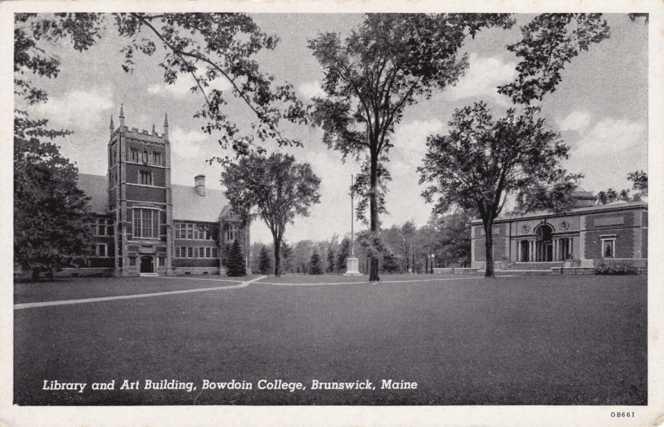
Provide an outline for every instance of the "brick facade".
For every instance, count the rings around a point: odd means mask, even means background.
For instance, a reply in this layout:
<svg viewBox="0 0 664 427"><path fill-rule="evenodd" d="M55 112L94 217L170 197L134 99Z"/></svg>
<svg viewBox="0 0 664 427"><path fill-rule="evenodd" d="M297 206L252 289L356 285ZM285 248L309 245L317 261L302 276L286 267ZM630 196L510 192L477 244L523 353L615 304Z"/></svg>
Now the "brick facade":
<svg viewBox="0 0 664 427"><path fill-rule="evenodd" d="M232 237L240 239L243 248L249 248L248 227L242 227L240 219L227 208L222 191L205 189L205 176L195 176L195 187L171 185L171 153L167 118L164 119L163 132L140 130L126 126L122 107L120 113L120 125L116 128L111 120L108 144L108 171L106 177L80 174L79 185L92 199L94 212L107 223L107 232L103 235L95 235L93 245L98 253L86 259L80 267L106 270L116 276L132 276L144 273L169 275L186 274L224 274L223 247L227 242L222 231L232 226L234 231ZM189 235L175 235L182 223L197 231ZM175 217L178 211L183 217Z"/></svg>
<svg viewBox="0 0 664 427"><path fill-rule="evenodd" d="M543 212L515 217L497 219L493 228L493 253L497 268L531 264L556 266L562 265L590 267L609 262L626 262L641 267L646 265L648 253L647 222L647 202L623 202L598 206L586 206L573 209L568 212L559 214ZM473 220L471 228L471 243L472 267L483 268L485 262L484 231L481 220Z"/></svg>

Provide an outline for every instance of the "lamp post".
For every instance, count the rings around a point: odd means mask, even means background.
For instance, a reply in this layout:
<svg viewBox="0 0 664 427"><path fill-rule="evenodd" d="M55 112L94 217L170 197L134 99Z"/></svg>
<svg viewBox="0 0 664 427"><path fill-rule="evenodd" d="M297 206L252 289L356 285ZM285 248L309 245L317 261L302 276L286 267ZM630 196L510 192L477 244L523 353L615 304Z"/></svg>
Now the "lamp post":
<svg viewBox="0 0 664 427"><path fill-rule="evenodd" d="M351 256L347 258L346 263L347 263L345 276L357 276L361 274L359 271L359 260L355 257L354 248L354 205L353 176L351 173L350 201L351 201L350 211L351 223L351 238L350 242L351 252Z"/></svg>

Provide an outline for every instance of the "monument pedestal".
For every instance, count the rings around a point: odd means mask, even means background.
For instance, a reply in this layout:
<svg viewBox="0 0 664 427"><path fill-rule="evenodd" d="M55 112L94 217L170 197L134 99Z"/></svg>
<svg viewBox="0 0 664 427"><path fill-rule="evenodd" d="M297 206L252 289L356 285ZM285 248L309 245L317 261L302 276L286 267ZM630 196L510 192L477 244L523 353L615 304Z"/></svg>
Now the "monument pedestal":
<svg viewBox="0 0 664 427"><path fill-rule="evenodd" d="M359 271L359 259L354 257L348 257L347 260L347 268L345 273L343 274L346 276L358 276L362 274Z"/></svg>

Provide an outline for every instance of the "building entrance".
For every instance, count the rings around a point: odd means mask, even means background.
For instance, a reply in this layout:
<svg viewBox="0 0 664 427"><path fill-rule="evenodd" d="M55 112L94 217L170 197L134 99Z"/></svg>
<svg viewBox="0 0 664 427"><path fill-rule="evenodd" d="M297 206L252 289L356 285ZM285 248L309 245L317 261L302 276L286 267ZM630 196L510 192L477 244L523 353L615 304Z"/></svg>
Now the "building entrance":
<svg viewBox="0 0 664 427"><path fill-rule="evenodd" d="M154 271L154 266L153 257L151 256L143 256L141 257L140 268L140 272L143 273L153 273Z"/></svg>
<svg viewBox="0 0 664 427"><path fill-rule="evenodd" d="M541 224L536 231L536 261L541 262L548 262L553 261L553 249L552 236L553 230L551 226L547 224Z"/></svg>

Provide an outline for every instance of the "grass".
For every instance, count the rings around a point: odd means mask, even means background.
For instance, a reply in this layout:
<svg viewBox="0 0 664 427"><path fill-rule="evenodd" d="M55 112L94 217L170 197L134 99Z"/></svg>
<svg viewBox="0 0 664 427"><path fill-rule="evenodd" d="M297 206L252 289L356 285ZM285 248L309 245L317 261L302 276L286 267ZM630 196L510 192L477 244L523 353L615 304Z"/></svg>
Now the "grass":
<svg viewBox="0 0 664 427"><path fill-rule="evenodd" d="M227 285L236 285L255 276L236 277L210 276L196 276L192 278L168 279L156 277L100 278L89 279L84 278L68 279L60 279L56 281L47 282L27 283L14 283L14 295L15 303L83 298L90 298L104 296L126 295L187 289L213 287Z"/></svg>
<svg viewBox="0 0 664 427"><path fill-rule="evenodd" d="M470 278L399 284L292 287L255 283L246 288L130 300L15 310L15 402L21 404L506 404L573 404L634 405L647 403L646 277L561 277ZM204 378L216 381L245 380L255 384L261 378L301 381L308 387L312 379L346 381L370 379L376 385L382 379L417 381L417 391L378 390L350 392L328 391L273 392L263 391L202 391L200 385ZM41 284L29 292L17 285L17 301L35 301L41 292L44 299L80 298L84 288L96 297L131 289L139 293L210 285L203 281L143 279L92 279L72 282L56 292ZM125 380L172 379L196 382L198 391L133 391L56 392L40 390L44 379L81 382ZM302 282L331 281L329 277L302 276Z"/></svg>

